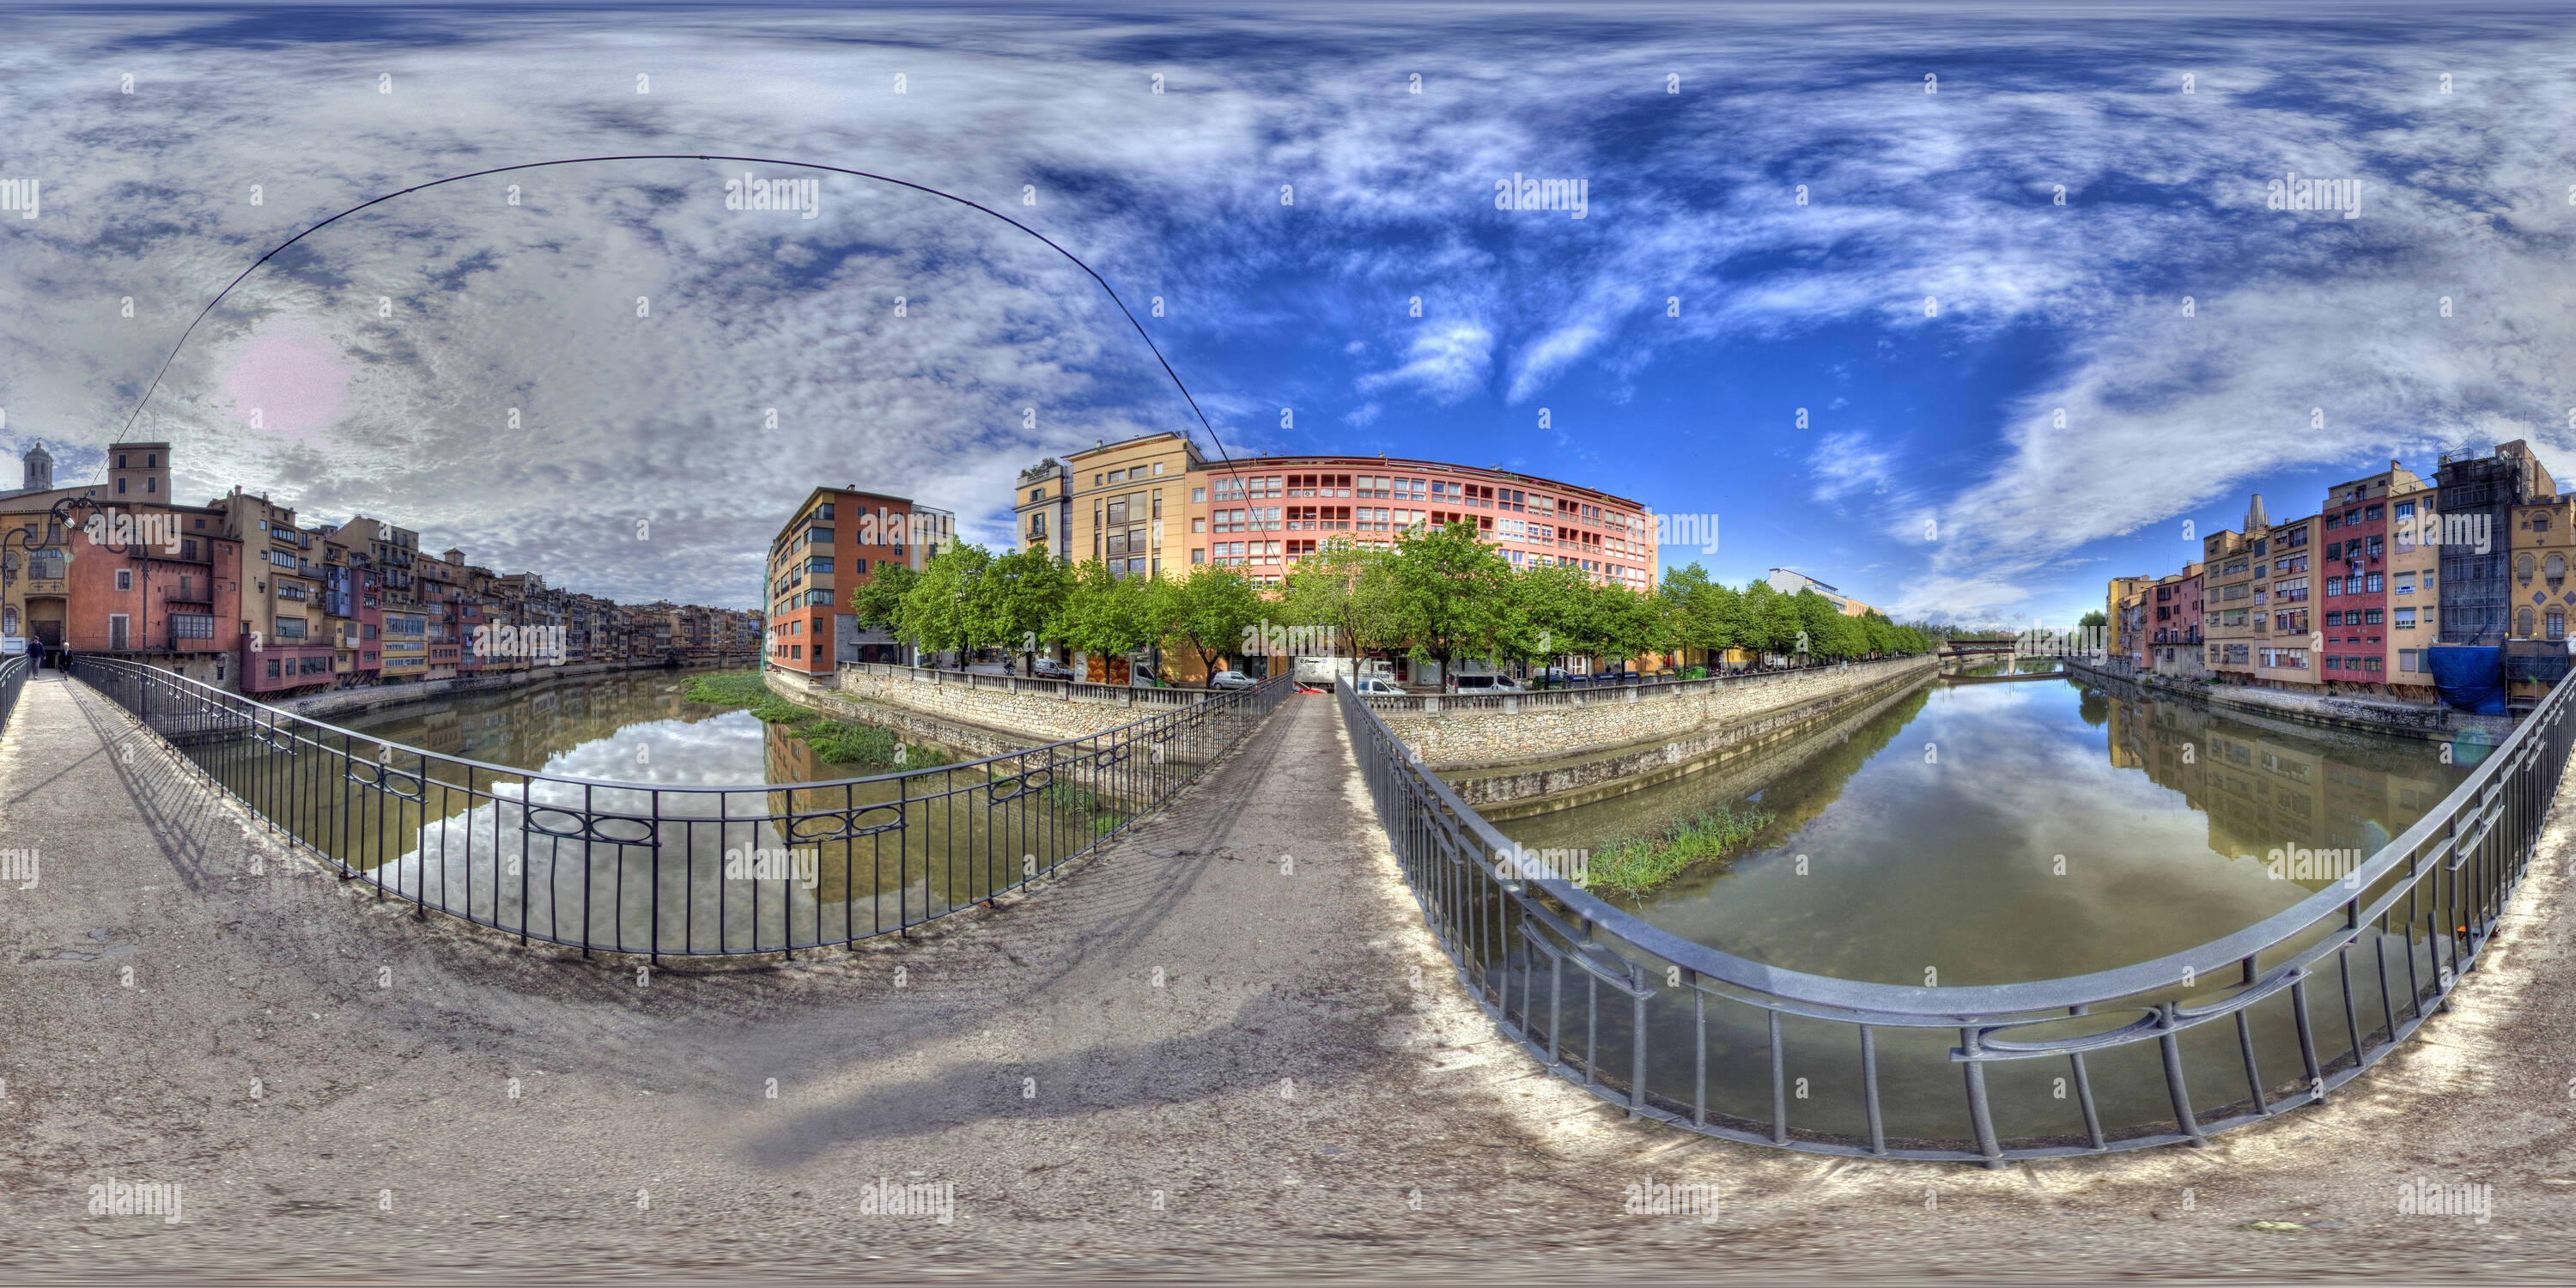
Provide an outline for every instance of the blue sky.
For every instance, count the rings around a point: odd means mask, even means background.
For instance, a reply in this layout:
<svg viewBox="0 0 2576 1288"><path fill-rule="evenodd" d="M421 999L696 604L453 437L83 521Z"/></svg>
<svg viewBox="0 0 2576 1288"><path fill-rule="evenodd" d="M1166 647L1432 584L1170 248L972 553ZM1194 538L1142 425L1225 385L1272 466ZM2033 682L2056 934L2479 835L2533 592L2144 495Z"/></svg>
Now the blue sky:
<svg viewBox="0 0 2576 1288"><path fill-rule="evenodd" d="M0 177L45 180L41 218L1 217L0 401L10 449L44 437L69 477L94 468L190 316L261 249L353 202L462 170L577 155L712 152L809 159L905 177L1002 209L1083 256L1140 312L1232 452L1357 451L1504 465L1719 519L1711 570L1736 582L1790 565L1910 618L2071 622L2113 574L2171 570L2259 490L2276 518L2309 512L2329 483L2450 446L2525 437L2571 474L2570 110L2576 55L2564 16L2235 5L2124 11L1915 6L1890 9L1324 6L1235 11L696 9L10 11L0 15ZM854 180L825 179L818 218L726 211L720 185L744 168L689 161L530 171L515 207L495 180L424 191L333 227L252 278L190 341L135 428L176 441L184 495L235 483L298 500L311 520L388 513L481 560L621 597L757 604L760 554L784 510L815 484L869 484L950 507L988 541L1016 469L1094 439L1195 424L1123 320L1070 264L984 215ZM2267 209L2267 182L2287 175L2360 180L2360 215ZM1494 181L1515 174L1586 181L1587 215L1494 209Z"/></svg>

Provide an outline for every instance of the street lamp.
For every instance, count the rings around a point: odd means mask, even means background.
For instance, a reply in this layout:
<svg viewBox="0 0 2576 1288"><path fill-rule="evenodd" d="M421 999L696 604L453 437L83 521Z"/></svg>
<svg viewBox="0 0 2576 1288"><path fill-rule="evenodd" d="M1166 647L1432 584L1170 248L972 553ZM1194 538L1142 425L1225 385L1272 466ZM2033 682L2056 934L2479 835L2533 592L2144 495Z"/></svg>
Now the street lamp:
<svg viewBox="0 0 2576 1288"><path fill-rule="evenodd" d="M32 555L53 543L50 535L40 536L32 524L22 524L0 535L0 603L8 600L22 565L32 572ZM67 532L83 526L77 517L85 510L96 514L104 509L96 500L86 497L65 497L54 503L45 513L49 533ZM22 560L19 550L6 548L13 545L23 548L30 558ZM122 542L109 547L122 555ZM22 620L24 615L23 605L16 605ZM20 626L31 625L21 620Z"/></svg>

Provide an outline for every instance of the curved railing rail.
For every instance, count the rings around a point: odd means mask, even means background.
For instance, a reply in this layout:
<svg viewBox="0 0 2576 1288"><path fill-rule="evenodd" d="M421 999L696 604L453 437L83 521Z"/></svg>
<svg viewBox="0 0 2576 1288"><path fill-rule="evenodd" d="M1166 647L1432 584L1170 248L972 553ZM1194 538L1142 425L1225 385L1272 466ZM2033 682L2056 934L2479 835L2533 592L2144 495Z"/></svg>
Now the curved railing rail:
<svg viewBox="0 0 2576 1288"><path fill-rule="evenodd" d="M2524 871L2576 736L2571 685L2560 685L2449 797L2350 876L2251 927L2158 960L2076 977L1995 986L1922 988L1843 980L1766 966L1680 938L1595 897L1512 844L1426 770L1345 683L1338 698L1362 770L1407 881L1466 984L1500 1028L1557 1073L1642 1116L1738 1141L1830 1154L1986 1163L2190 1142L2324 1098L2406 1040L2474 965Z"/></svg>
<svg viewBox="0 0 2576 1288"><path fill-rule="evenodd" d="M0 658L0 729L4 729L13 714L23 687L32 672L33 660L32 655L21 653Z"/></svg>
<svg viewBox="0 0 2576 1288"><path fill-rule="evenodd" d="M1292 687L1283 680L1220 695L1098 734L969 762L836 781L706 787L599 781L551 775L440 754L321 723L137 662L81 657L72 673L140 720L277 831L385 897L535 940L600 951L659 956L788 953L900 932L1023 886L1090 851L1189 783L1269 713Z"/></svg>

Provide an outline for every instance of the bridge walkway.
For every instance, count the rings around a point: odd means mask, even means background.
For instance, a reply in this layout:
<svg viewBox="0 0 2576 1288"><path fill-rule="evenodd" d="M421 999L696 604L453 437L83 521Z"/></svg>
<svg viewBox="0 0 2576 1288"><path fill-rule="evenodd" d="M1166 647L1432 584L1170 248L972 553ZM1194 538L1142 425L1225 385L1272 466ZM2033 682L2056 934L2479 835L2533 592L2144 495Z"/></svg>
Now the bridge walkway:
<svg viewBox="0 0 2576 1288"><path fill-rule="evenodd" d="M437 1275L720 1264L730 1271L953 1273L960 1269L1395 1278L1466 1260L1503 1274L1555 1273L1576 1260L1637 1272L1788 1279L1816 1270L2124 1257L2134 1264L2349 1272L2358 1261L2441 1256L2447 1271L2560 1265L2576 1247L2561 1178L2576 1180L2576 1128L2562 1058L2576 1026L2576 946L2555 907L2566 884L2567 824L2557 823L2528 894L2459 1007L2334 1106L2211 1145L1993 1173L1785 1155L1622 1122L1616 1110L1537 1071L1466 1003L1418 922L1363 798L1331 698L1299 697L1165 812L1047 889L925 935L780 967L670 964L650 977L383 906L286 849L98 694L49 673L34 681L0 743L0 844L42 852L34 888L0 890L0 1130L0 1262L25 1278L185 1267L240 1276L436 1270ZM2395 1184L2417 1174L2498 1185L2491 1225L2397 1218ZM1718 1220L1624 1216L1625 1187L1647 1180L1715 1182L1726 1198ZM108 1180L184 1183L183 1221L88 1215L87 1187ZM873 1214L878 1181L952 1187L953 1218ZM2342 1223L2291 1237L2236 1228L2259 1219Z"/></svg>

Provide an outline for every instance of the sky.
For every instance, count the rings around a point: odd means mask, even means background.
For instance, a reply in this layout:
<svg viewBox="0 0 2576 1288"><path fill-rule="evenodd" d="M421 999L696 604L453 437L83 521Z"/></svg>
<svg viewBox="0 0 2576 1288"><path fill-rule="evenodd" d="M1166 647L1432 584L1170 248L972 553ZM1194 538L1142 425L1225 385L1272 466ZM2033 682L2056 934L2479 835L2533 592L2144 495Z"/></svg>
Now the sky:
<svg viewBox="0 0 2576 1288"><path fill-rule="evenodd" d="M424 546L611 597L758 606L767 541L812 487L854 485L956 510L967 538L1003 544L1014 475L1043 457L1138 433L1190 429L1210 457L1328 450L1500 466L1715 519L1717 549L1666 548L1733 583L1789 566L1910 620L2063 625L2099 603L2108 576L2174 571L2260 491L2275 520L2313 512L2333 482L2518 437L2574 477L2576 238L2576 50L2567 16L2541 9L2227 6L1500 6L1018 7L8 8L0 17L0 180L38 180L41 208L0 214L0 448L46 442L62 482L99 476L110 440L168 438L182 498L242 487L295 504L307 525L365 513L420 529ZM726 183L813 179L812 211L728 209ZM1580 180L1582 211L1497 208L1498 181ZM2354 211L2272 209L2271 182L2330 179ZM840 166L874 179L701 154ZM538 164L641 153L690 159Z"/></svg>

